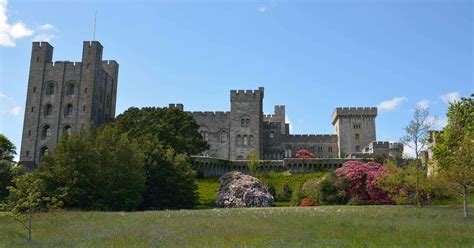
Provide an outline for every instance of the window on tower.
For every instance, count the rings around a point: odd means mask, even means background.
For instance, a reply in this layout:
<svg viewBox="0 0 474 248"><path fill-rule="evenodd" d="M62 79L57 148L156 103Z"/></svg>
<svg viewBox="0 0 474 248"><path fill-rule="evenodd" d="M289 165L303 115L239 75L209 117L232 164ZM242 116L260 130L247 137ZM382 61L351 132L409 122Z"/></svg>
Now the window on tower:
<svg viewBox="0 0 474 248"><path fill-rule="evenodd" d="M75 87L74 83L70 83L67 87L67 95L69 96L73 96L75 93Z"/></svg>
<svg viewBox="0 0 474 248"><path fill-rule="evenodd" d="M51 116L52 114L53 108L51 104L47 104L45 108L45 113L44 111L45 116Z"/></svg>
<svg viewBox="0 0 474 248"><path fill-rule="evenodd" d="M46 90L46 95L54 95L55 91L55 86L53 82L52 82L48 84Z"/></svg>
<svg viewBox="0 0 474 248"><path fill-rule="evenodd" d="M68 117L72 116L73 108L72 104L68 104L65 109L64 115L67 117Z"/></svg>
<svg viewBox="0 0 474 248"><path fill-rule="evenodd" d="M51 136L51 129L49 125L45 125L42 130L42 138L44 139Z"/></svg>

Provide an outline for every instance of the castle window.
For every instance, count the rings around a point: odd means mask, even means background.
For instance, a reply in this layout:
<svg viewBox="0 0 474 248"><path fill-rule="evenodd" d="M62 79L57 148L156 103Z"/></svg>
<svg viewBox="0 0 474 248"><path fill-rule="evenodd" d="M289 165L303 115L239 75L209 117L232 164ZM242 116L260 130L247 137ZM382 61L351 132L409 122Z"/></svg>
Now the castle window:
<svg viewBox="0 0 474 248"><path fill-rule="evenodd" d="M249 138L249 146L252 146L254 142L254 138L253 135L250 135Z"/></svg>
<svg viewBox="0 0 474 248"><path fill-rule="evenodd" d="M34 112L34 107L31 107L31 112Z"/></svg>
<svg viewBox="0 0 474 248"><path fill-rule="evenodd" d="M241 119L241 127L245 127L245 119Z"/></svg>
<svg viewBox="0 0 474 248"><path fill-rule="evenodd" d="M31 136L31 130L28 131L28 136Z"/></svg>
<svg viewBox="0 0 474 248"><path fill-rule="evenodd" d="M69 96L73 96L75 93L75 85L72 83L70 83L67 87L67 95Z"/></svg>
<svg viewBox="0 0 474 248"><path fill-rule="evenodd" d="M360 152L361 151L360 146L356 146L356 152Z"/></svg>
<svg viewBox="0 0 474 248"><path fill-rule="evenodd" d="M45 116L51 116L52 114L52 106L51 104L47 104L45 108Z"/></svg>
<svg viewBox="0 0 474 248"><path fill-rule="evenodd" d="M87 93L88 92L88 88L85 88L84 93Z"/></svg>
<svg viewBox="0 0 474 248"><path fill-rule="evenodd" d="M245 122L245 126L248 127L249 127L249 119L247 118Z"/></svg>
<svg viewBox="0 0 474 248"><path fill-rule="evenodd" d="M274 138L274 132L272 130L270 133L270 138Z"/></svg>
<svg viewBox="0 0 474 248"><path fill-rule="evenodd" d="M86 110L86 106L84 104L83 109L84 113Z"/></svg>
<svg viewBox="0 0 474 248"><path fill-rule="evenodd" d="M328 147L328 151L329 153L333 152L332 147Z"/></svg>
<svg viewBox="0 0 474 248"><path fill-rule="evenodd" d="M356 129L360 129L361 128L361 124L353 124L353 128Z"/></svg>
<svg viewBox="0 0 474 248"><path fill-rule="evenodd" d="M318 152L321 152L319 153L323 152L323 147L319 146L321 147L318 147Z"/></svg>
<svg viewBox="0 0 474 248"><path fill-rule="evenodd" d="M69 135L72 133L72 129L71 126L67 125L63 128L63 133L65 133Z"/></svg>
<svg viewBox="0 0 474 248"><path fill-rule="evenodd" d="M45 125L42 130L42 138L44 139L51 136L51 129L49 125Z"/></svg>
<svg viewBox="0 0 474 248"><path fill-rule="evenodd" d="M40 156L41 158L47 155L49 151L48 149L49 148L45 146L41 148L40 152Z"/></svg>
<svg viewBox="0 0 474 248"><path fill-rule="evenodd" d="M243 135L243 146L248 146L248 139L247 135Z"/></svg>
<svg viewBox="0 0 474 248"><path fill-rule="evenodd" d="M241 146L242 144L242 142L241 135L237 135L236 140L236 146Z"/></svg>
<svg viewBox="0 0 474 248"><path fill-rule="evenodd" d="M204 140L207 141L208 141L208 131L205 131L204 134Z"/></svg>
<svg viewBox="0 0 474 248"><path fill-rule="evenodd" d="M36 91L36 87L33 88L33 93L37 92Z"/></svg>
<svg viewBox="0 0 474 248"><path fill-rule="evenodd" d="M26 156L29 157L29 151L26 151Z"/></svg>
<svg viewBox="0 0 474 248"><path fill-rule="evenodd" d="M55 87L54 83L49 83L46 89L46 95L54 95Z"/></svg>
<svg viewBox="0 0 474 248"><path fill-rule="evenodd" d="M221 139L222 144L223 143L227 141L227 134L226 130L222 130L221 133L221 138L220 136Z"/></svg>
<svg viewBox="0 0 474 248"><path fill-rule="evenodd" d="M355 140L359 140L360 136L360 134L355 134Z"/></svg>
<svg viewBox="0 0 474 248"><path fill-rule="evenodd" d="M73 108L72 104L68 104L65 109L65 111L64 115L67 117L68 117L72 116Z"/></svg>
<svg viewBox="0 0 474 248"><path fill-rule="evenodd" d="M292 152L291 148L286 148L285 151L285 158L290 158L292 156Z"/></svg>

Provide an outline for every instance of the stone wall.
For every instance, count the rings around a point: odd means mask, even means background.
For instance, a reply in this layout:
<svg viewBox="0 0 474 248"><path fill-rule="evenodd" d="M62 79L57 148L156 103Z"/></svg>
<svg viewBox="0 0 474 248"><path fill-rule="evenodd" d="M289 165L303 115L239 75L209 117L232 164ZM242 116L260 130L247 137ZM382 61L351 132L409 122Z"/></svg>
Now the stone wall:
<svg viewBox="0 0 474 248"><path fill-rule="evenodd" d="M261 160L261 163L257 171L260 173L279 172L287 171L291 173L303 173L323 171L333 171L341 166L346 162L356 160L360 161L360 159L299 159L291 158L293 159L273 160ZM218 177L232 171L239 171L245 173L249 172L246 160L225 160L206 157L192 157L193 168L197 171L198 176L206 178L211 177Z"/></svg>

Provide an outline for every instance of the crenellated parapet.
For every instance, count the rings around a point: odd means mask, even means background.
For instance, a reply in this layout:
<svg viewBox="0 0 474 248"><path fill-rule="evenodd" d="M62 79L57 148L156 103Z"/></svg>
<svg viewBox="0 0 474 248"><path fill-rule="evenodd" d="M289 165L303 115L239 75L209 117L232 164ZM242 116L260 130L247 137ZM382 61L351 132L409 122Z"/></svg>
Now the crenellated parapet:
<svg viewBox="0 0 474 248"><path fill-rule="evenodd" d="M258 90L232 90L230 91L231 101L259 101L263 99L264 95L264 88L260 86Z"/></svg>
<svg viewBox="0 0 474 248"><path fill-rule="evenodd" d="M335 123L339 117L350 117L354 116L369 117L374 117L374 119L377 115L377 108L375 107L340 107L335 109L332 115L332 124L334 125Z"/></svg>
<svg viewBox="0 0 474 248"><path fill-rule="evenodd" d="M316 143L314 144L321 143L337 143L337 135L327 134L296 134L292 135L287 135L283 136L282 141L284 142L303 143L301 142L308 143Z"/></svg>

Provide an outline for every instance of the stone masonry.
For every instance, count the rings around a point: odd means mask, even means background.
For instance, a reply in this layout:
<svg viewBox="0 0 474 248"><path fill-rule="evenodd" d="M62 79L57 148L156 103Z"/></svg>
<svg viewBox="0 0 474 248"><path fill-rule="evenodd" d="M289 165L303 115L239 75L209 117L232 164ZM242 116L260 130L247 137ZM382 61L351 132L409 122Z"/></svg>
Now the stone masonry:
<svg viewBox="0 0 474 248"><path fill-rule="evenodd" d="M28 83L20 158L20 162L30 169L35 168L45 154L57 144L63 132L69 133L82 127L86 128L92 124L98 126L113 119L115 115L118 72L119 64L113 60L106 61L102 60L103 45L96 41L85 41L83 45L82 62L59 61L53 62L53 48L48 42L33 42Z"/></svg>

